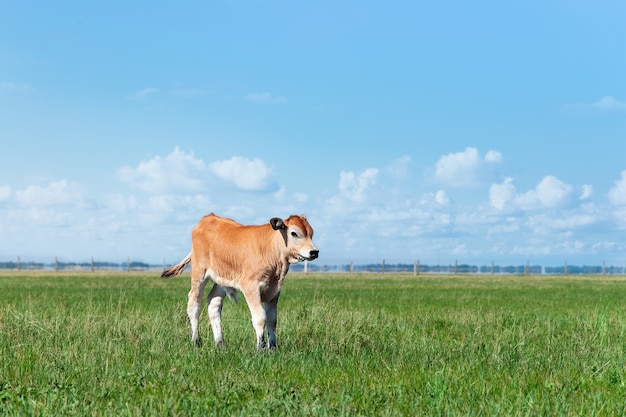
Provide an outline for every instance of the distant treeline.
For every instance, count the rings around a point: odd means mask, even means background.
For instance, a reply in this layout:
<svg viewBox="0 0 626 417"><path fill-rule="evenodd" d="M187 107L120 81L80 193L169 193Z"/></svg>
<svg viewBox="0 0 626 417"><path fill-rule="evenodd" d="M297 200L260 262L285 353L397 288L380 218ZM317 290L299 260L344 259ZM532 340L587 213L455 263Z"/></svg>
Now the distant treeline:
<svg viewBox="0 0 626 417"><path fill-rule="evenodd" d="M290 267L291 272L333 272L356 273L398 273L421 274L498 274L539 275L543 274L556 275L571 275L600 274L619 275L626 274L626 268L621 266L589 265L578 266L565 264L561 266L521 265L513 265L503 266L494 264L481 266L465 264L429 265L416 262L411 264L389 264L383 263L324 265L317 263L303 263L295 264ZM128 260L123 262L66 262L56 261L51 263L14 261L0 262L0 270L52 270L67 271L71 270L86 271L104 270L117 271L146 271L150 270L159 271L163 269L165 265L151 264L139 261L132 261Z"/></svg>
<svg viewBox="0 0 626 417"><path fill-rule="evenodd" d="M425 273L434 274L438 273L443 274L524 274L532 275L549 274L561 275L570 274L574 275L593 274L626 274L626 267L596 265L584 265L580 266L574 265L552 266L530 265L510 265L506 266L496 265L484 265L480 266L467 264L433 265L415 263L411 264L396 264L374 263L369 264L321 265L315 263L307 265L308 272L386 273L409 273L418 274ZM304 264L298 264L291 267L292 271L304 271Z"/></svg>
<svg viewBox="0 0 626 417"><path fill-rule="evenodd" d="M0 262L0 269L25 270L130 270L148 270L163 267L160 265L151 265L147 263L136 261L129 261L117 263L113 262L63 262L59 261L51 263L33 262L19 262L9 261L7 262Z"/></svg>

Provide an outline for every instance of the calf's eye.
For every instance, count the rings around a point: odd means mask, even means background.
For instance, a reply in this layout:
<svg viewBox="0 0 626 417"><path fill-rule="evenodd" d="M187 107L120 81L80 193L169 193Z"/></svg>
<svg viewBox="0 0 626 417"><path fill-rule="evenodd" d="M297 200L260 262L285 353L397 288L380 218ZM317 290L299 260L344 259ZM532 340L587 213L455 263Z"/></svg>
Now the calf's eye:
<svg viewBox="0 0 626 417"><path fill-rule="evenodd" d="M291 233L292 238L293 237L297 237L297 233L293 231Z"/></svg>

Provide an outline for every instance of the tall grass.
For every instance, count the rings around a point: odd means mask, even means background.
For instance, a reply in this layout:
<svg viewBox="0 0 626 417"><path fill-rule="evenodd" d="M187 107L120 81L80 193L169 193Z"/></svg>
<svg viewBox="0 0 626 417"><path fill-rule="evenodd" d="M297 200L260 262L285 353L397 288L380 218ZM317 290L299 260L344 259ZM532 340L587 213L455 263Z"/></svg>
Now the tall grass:
<svg viewBox="0 0 626 417"><path fill-rule="evenodd" d="M226 349L214 349L205 310L200 329L206 343L200 349L192 346L185 312L189 278L165 280L146 274L5 274L0 275L0 414L9 416L40 415L130 415L475 415L626 415L626 279L611 277L536 277L356 275L289 275L279 304L278 351L256 354L254 335L245 302L225 304L223 321Z"/></svg>

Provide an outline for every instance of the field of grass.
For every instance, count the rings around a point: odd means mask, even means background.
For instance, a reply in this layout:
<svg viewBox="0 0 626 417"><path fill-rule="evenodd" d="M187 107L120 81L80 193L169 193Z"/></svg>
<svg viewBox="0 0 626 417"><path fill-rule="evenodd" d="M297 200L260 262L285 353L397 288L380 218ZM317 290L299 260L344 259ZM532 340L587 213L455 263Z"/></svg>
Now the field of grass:
<svg viewBox="0 0 626 417"><path fill-rule="evenodd" d="M164 280L155 275L128 273L0 273L0 416L51 415L112 416L273 415L490 415L626 415L626 277L611 277L346 275L332 274L288 275L279 306L278 351L256 353L254 335L245 301L225 303L223 323L226 349L215 350L205 309L201 319L201 333L206 343L200 348L192 347L186 315L187 277Z"/></svg>

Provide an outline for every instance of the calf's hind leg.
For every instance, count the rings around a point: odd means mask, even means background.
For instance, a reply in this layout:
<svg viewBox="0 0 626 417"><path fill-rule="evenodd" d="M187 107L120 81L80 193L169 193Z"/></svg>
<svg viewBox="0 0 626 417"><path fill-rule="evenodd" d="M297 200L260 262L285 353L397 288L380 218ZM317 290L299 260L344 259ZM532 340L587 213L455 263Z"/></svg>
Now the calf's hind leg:
<svg viewBox="0 0 626 417"><path fill-rule="evenodd" d="M187 312L191 327L192 338L191 339L194 344L201 345L201 340L198 329L201 310L202 299L206 283L206 279L202 276L201 276L194 280L195 274L192 267L191 282L191 288L188 294L188 301Z"/></svg>
<svg viewBox="0 0 626 417"><path fill-rule="evenodd" d="M227 294L224 288L215 283L207 297L208 305L208 313L213 333L215 344L216 346L220 347L224 345L221 322L221 314L224 298Z"/></svg>

